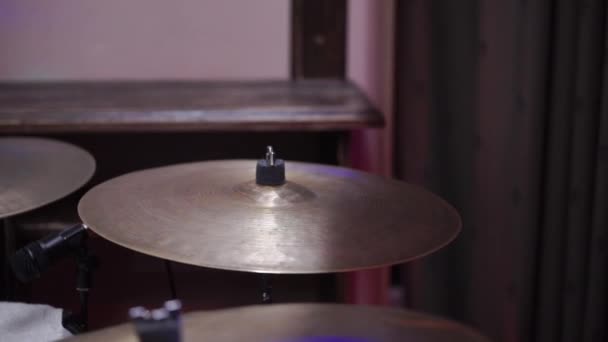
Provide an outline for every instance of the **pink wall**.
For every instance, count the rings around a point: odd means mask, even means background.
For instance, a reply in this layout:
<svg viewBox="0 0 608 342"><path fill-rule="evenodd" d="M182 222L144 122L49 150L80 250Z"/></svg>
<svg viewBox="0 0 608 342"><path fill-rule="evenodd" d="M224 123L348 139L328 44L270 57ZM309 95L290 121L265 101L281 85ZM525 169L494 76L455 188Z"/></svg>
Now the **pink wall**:
<svg viewBox="0 0 608 342"><path fill-rule="evenodd" d="M393 83L393 36L394 0L371 1L367 0L350 0L349 4L348 55L348 64L347 71L348 77L356 83L382 112L386 121L386 127L381 130L367 130L355 132L353 141L354 147L352 156L353 166L387 176L392 176L392 131L393 95L392 91Z"/></svg>
<svg viewBox="0 0 608 342"><path fill-rule="evenodd" d="M177 1L155 0L105 0L101 1L63 0L1 0L0 5L0 79L30 80L43 79L162 79L185 78L226 79L287 78L289 73L289 0L181 0Z"/></svg>
<svg viewBox="0 0 608 342"><path fill-rule="evenodd" d="M107 79L244 79L289 78L289 68L290 0L184 0L176 1L154 0L113 0L93 1L71 0L1 0L0 6L0 80ZM347 74L385 114L387 129L354 132L353 166L390 176L392 168L392 42L393 0L349 0Z"/></svg>
<svg viewBox="0 0 608 342"><path fill-rule="evenodd" d="M348 18L349 22L348 35L348 64L347 71L348 77L358 85L375 105L379 108L385 117L386 125L384 129L372 129L356 131L352 133L351 159L353 167L369 171L386 176L392 176L392 150L393 94L392 90L393 72L393 34L394 0L373 1L369 0L350 0ZM346 274L347 292L347 300L352 303L375 305L384 305L389 304L389 285L390 267L350 273Z"/></svg>

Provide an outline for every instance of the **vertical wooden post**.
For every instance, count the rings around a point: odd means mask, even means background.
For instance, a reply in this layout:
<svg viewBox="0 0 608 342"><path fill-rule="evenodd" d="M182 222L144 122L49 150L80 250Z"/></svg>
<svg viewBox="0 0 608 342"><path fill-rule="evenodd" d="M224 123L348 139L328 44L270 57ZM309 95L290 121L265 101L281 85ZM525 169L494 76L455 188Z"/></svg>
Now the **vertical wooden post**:
<svg viewBox="0 0 608 342"><path fill-rule="evenodd" d="M346 15L347 4L346 0L292 0L291 62L291 75L293 79L312 78L325 78L344 79L346 67Z"/></svg>

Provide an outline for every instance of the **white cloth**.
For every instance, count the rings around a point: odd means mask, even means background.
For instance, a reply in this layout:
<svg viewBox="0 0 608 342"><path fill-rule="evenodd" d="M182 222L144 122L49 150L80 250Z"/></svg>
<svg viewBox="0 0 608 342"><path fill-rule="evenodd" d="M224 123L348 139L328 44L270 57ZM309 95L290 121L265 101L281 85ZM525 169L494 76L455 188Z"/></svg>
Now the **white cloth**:
<svg viewBox="0 0 608 342"><path fill-rule="evenodd" d="M58 309L47 305L10 302L0 302L0 341L5 342L30 342L39 342L54 341L71 336L73 335L62 326L62 309Z"/></svg>

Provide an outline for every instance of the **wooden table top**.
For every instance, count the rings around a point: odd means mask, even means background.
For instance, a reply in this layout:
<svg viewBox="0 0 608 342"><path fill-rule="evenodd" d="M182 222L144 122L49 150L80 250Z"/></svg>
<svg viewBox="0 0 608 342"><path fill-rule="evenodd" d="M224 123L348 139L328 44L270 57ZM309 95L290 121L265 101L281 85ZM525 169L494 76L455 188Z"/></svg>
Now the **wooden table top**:
<svg viewBox="0 0 608 342"><path fill-rule="evenodd" d="M0 83L0 133L37 133L142 131L147 132L214 131L340 130L383 126L383 117L370 103L360 90L350 82L337 80L273 81L186 81L70 82Z"/></svg>

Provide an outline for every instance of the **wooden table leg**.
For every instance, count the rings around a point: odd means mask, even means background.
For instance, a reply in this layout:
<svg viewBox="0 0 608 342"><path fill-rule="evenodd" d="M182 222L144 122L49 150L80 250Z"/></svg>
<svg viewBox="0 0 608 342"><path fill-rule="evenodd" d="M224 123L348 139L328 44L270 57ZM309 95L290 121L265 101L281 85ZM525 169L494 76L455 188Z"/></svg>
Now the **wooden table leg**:
<svg viewBox="0 0 608 342"><path fill-rule="evenodd" d="M344 284L343 288L344 294L344 302L352 304L377 305L389 305L390 267L374 269L347 273L343 276L344 280Z"/></svg>
<svg viewBox="0 0 608 342"><path fill-rule="evenodd" d="M338 283L339 293L342 301L352 304L381 305L388 305L389 301L390 271L390 267L384 267L375 269L345 273L338 276ZM351 167L351 135L348 133L340 135L338 145L338 160L341 166Z"/></svg>

